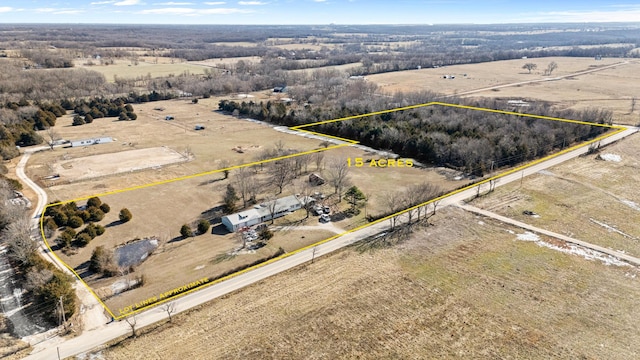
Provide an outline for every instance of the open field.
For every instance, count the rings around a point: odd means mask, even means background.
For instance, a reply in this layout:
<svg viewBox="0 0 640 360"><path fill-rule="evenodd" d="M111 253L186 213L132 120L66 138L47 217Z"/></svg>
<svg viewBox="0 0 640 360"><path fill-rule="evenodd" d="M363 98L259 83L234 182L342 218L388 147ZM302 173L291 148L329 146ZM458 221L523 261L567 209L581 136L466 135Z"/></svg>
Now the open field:
<svg viewBox="0 0 640 360"><path fill-rule="evenodd" d="M137 65L130 60L115 60L115 63L111 65L94 65L90 66L79 64L76 68L85 68L89 70L95 71L103 74L108 82L115 82L115 77L128 78L143 77L149 75L153 77L167 76L171 74L178 75L187 72L194 74L204 73L205 67L195 64L187 62L177 62L172 64L164 61L156 64L152 60L148 62L142 61L138 61ZM91 60L95 63L98 60Z"/></svg>
<svg viewBox="0 0 640 360"><path fill-rule="evenodd" d="M272 147L278 141L282 141L290 148L302 151L318 148L320 141L275 131L269 126L238 119L212 111L217 108L219 98L203 99L197 105L188 100L173 100L133 105L138 118L136 121L118 121L114 118L106 118L96 119L93 123L80 126L71 126L72 116L67 115L59 119L56 130L62 138L70 140L85 139L100 136L109 136L118 140L111 143L78 148L57 148L53 151L45 151L34 154L28 168L28 175L34 179L40 179L53 173L48 165L94 155L118 153L127 150L152 148L166 146L176 152L184 154L187 149L196 158L192 161L159 169L133 173L126 177L113 177L107 180L78 183L72 186L58 185L54 182L43 183L52 199L71 199L123 188L204 172L221 168L223 160L229 161L230 166L251 162L262 151ZM242 154L231 149L239 146L249 150ZM205 125L205 130L194 131L195 124ZM168 115L174 116L176 120L168 121L163 119ZM113 155L113 161L117 161L117 155ZM257 99L262 94L256 94Z"/></svg>
<svg viewBox="0 0 640 360"><path fill-rule="evenodd" d="M156 147L133 150L126 150L118 153L94 155L75 159L67 161L62 161L53 165L53 171L60 176L60 180L66 182L72 182L80 180L85 180L142 170L158 168L172 164L188 161L188 157L166 147ZM117 159L117 162L112 160Z"/></svg>
<svg viewBox="0 0 640 360"><path fill-rule="evenodd" d="M209 233L185 240L178 235L181 224L192 224L200 218L212 218L210 211L219 209L227 184L234 184L236 173L232 170L228 180L219 172L160 185L102 196L113 210L100 222L108 231L87 246L70 253L56 252L62 260L77 271L116 314L119 309L204 277L212 278L232 269L271 255L280 247L292 251L364 223L364 214L320 226L316 217L304 218L304 210L275 223L286 228L277 230L269 245L259 250L229 256L242 243L236 234L229 234L221 225ZM274 146L263 139L276 140L283 134L270 127L215 113L214 118L204 131L191 131L188 124L195 122L193 112L207 109L206 100L194 105L179 100L143 104L133 109L140 114L137 121L123 122L101 119L80 127L65 126L63 137L76 136L96 125L104 133L117 132L117 143L96 145L80 149L65 148L61 159L60 149L39 153L32 159L34 174L48 169L47 163L52 163L53 172L74 162L71 168L79 171L85 166L95 175L113 173L90 182L70 183L61 178L58 186L54 180L47 190L53 199L66 200L106 192L119 185L123 188L163 180L188 168L204 171L222 167L221 163L241 164L253 161L260 151ZM153 255L136 268L134 276L145 276L145 286L112 297L114 283L125 281L128 275L104 279L84 273L87 262L97 245L112 249L133 239L157 237L160 243ZM439 186L443 191L459 187L463 181L448 180L445 175L433 169L407 168L354 168L350 168L350 178L370 199L364 212L379 214L388 211L381 200L386 193L424 182ZM123 175L118 170L126 165L127 160L142 160L131 155L140 152L156 154L155 148L180 157L176 145L181 143L191 148L196 161ZM379 156L352 147L329 150L325 155L325 160L338 159L345 162L348 157L375 158ZM296 144L296 150L301 151L318 148L321 141L287 134L286 144ZM344 210L349 206L344 200L339 204L329 184L313 188L329 195L324 203L332 207L334 213ZM118 222L117 211L126 207L133 213L134 219L124 225ZM307 180L305 174L288 187L287 194L299 191ZM147 131L135 131L136 139L126 138L132 135L129 126L134 123L143 126ZM246 151L242 155L232 150L232 144L224 140L239 142ZM163 120L170 106L175 120ZM324 170L311 163L309 169L324 175ZM258 170L258 177L267 181L266 170ZM112 153L123 146L141 148ZM196 138L185 143L178 134ZM290 229L290 225L306 227L304 231ZM271 187L261 190L263 194L274 191ZM255 130L257 134L248 139L247 134ZM142 147L156 145L164 141L163 147ZM231 261L218 261L223 256ZM198 172L185 172L183 176ZM47 240L52 244L55 236Z"/></svg>
<svg viewBox="0 0 640 360"><path fill-rule="evenodd" d="M413 70L366 76L368 80L377 84L382 92L428 90L451 95L500 85L542 79L546 78L542 74L548 63L555 61L558 65L552 77L560 76L621 62L623 59L606 58L599 61L589 58L552 57L548 58L522 59L473 64L449 66L430 69ZM623 64L617 67L560 80L514 86L473 93L467 96L478 96L548 101L562 107L580 109L595 107L613 110L615 122L634 125L638 123L638 113L628 115L630 108L630 98L638 96L635 92L636 85L640 79L640 62L632 60L627 64ZM539 67L530 74L522 66L526 63L535 63ZM444 79L444 75L454 75L456 79Z"/></svg>
<svg viewBox="0 0 640 360"><path fill-rule="evenodd" d="M354 63L350 63L341 65L337 65L318 67L314 68L304 69L291 70L291 72L302 72L311 73L317 70L330 70L345 71L362 66L362 62L358 62Z"/></svg>
<svg viewBox="0 0 640 360"><path fill-rule="evenodd" d="M593 358L626 359L637 357L640 328L636 319L640 314L635 300L640 294L638 270L630 267L605 266L598 262L556 252L529 242L517 241L515 233L520 231L448 207L432 219L435 225L415 233L411 240L394 248L360 253L351 248L329 256L309 265L282 274L174 318L174 323L161 325L152 332L101 352L104 359L156 359L179 356L228 359L241 357L249 359L418 358Z"/></svg>
<svg viewBox="0 0 640 360"><path fill-rule="evenodd" d="M137 267L134 276L144 274L146 285L106 300L106 304L113 311L151 297L163 291L168 291L205 276L213 277L238 266L249 263L272 254L280 247L290 251L309 245L364 223L364 211L359 216L330 223L334 228L324 230L314 215L306 219L304 209L276 221L276 226L286 226L284 230L277 230L267 246L255 252L244 253L233 257L231 261L218 262L217 259L240 247L242 243L238 236L219 225L210 233L186 239L180 238L179 231L181 224L194 222L206 212L220 205L227 185L235 182L235 172L231 170L230 179L224 180L222 174L214 174L101 197L113 209L100 223L108 228L106 233L71 255L56 252L64 262L81 271L95 248L101 245L111 249L132 239L156 236L160 239L160 247L147 260ZM450 190L460 185L462 181L447 181L445 177L435 171L415 168L382 169L352 168L350 175L351 181L370 197L367 206L369 214L386 212L381 199L385 193L426 181L439 184L443 190ZM344 200L338 204L330 184L312 188L329 195L324 203L330 205L334 212L345 210L350 205ZM106 279L88 278L88 283L101 297L109 294L108 287L125 276ZM327 152L325 157L367 156L362 151L354 148L342 148ZM124 224L118 224L117 211L126 206L133 214L133 220ZM301 188L307 177L303 176L288 187L291 191ZM117 176L101 180L108 183L121 178ZM316 169L312 163L309 170Z"/></svg>
<svg viewBox="0 0 640 360"><path fill-rule="evenodd" d="M640 167L640 139L637 134L625 140L602 149L600 155L607 158L619 156L619 162L598 160L595 154L575 159L537 175L526 178L521 184L512 184L498 188L494 194L474 201L475 205L529 224L612 249L621 251L636 256L640 256L640 225L637 220L640 215L640 194L635 187L640 179L638 171ZM539 217L522 214L524 210L534 211Z"/></svg>
<svg viewBox="0 0 640 360"><path fill-rule="evenodd" d="M246 63L256 63L260 61L262 57L254 56L250 56L246 57L221 58L210 59L199 61L192 61L188 64L196 65L204 67L214 67L225 66L227 67L235 64L239 61L243 61Z"/></svg>

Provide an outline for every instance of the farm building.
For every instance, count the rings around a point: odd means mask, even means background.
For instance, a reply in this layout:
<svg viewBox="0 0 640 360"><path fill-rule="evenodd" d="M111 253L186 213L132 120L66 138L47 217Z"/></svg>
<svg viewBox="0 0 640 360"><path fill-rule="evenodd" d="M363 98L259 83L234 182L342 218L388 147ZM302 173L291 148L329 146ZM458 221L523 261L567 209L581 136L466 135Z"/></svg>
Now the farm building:
<svg viewBox="0 0 640 360"><path fill-rule="evenodd" d="M309 175L309 183L310 183L317 186L322 185L325 183L325 180L319 175L315 173L313 173Z"/></svg>
<svg viewBox="0 0 640 360"><path fill-rule="evenodd" d="M292 195L257 205L252 208L237 213L222 217L221 221L229 231L234 232L243 227L249 227L272 219L272 210L274 219L287 215L294 211L301 209L310 198L306 198L300 199L294 195Z"/></svg>
<svg viewBox="0 0 640 360"><path fill-rule="evenodd" d="M95 138L80 140L72 140L71 143L71 147L75 147L93 145L113 142L113 139L110 137L101 137L99 138Z"/></svg>

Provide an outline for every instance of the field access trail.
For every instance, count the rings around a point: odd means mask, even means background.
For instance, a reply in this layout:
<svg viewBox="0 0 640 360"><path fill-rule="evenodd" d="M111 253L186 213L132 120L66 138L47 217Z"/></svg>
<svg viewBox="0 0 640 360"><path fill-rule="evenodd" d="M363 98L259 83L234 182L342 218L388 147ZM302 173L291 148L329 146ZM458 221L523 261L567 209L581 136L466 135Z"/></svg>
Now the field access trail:
<svg viewBox="0 0 640 360"><path fill-rule="evenodd" d="M617 63L600 67L577 72L555 77L551 77L539 79L504 84L487 87L465 91L450 95L444 96L445 98L450 97L467 95L503 88L525 85L529 84L560 80L568 78L587 74L605 70L627 64L630 62L628 61L623 61Z"/></svg>
<svg viewBox="0 0 640 360"><path fill-rule="evenodd" d="M316 257L327 254L350 245L356 242L387 231L389 227L389 221L384 220L379 221L357 229L337 235L324 241L293 252L286 257L267 262L262 266L214 284L201 290L190 293L174 300L177 312L182 312L272 276L305 263ZM40 346L35 348L33 353L26 359L55 359L59 350L60 358L65 358L89 351L111 340L131 333L131 329L126 321L117 321L85 332L77 337L65 341L55 346ZM508 171L504 175L491 178L496 187L515 181L519 181L524 177L564 162L584 154L588 151L588 143L579 147L568 149L556 156L539 160L526 167ZM438 207L442 207L457 204L476 195L479 187L489 188L488 179L475 186L469 187L438 199ZM165 319L168 315L161 308L155 307L128 317L135 320L137 329ZM628 128L599 141L602 146L622 139L638 131L638 128ZM398 215L401 221L404 216Z"/></svg>
<svg viewBox="0 0 640 360"><path fill-rule="evenodd" d="M606 254L625 261L636 266L640 266L640 258L634 257L619 251L613 250L560 234L527 224L489 211L465 204L459 204L458 206L466 211L490 218L492 218L507 224L513 225L536 233L562 240L566 242L571 243Z"/></svg>

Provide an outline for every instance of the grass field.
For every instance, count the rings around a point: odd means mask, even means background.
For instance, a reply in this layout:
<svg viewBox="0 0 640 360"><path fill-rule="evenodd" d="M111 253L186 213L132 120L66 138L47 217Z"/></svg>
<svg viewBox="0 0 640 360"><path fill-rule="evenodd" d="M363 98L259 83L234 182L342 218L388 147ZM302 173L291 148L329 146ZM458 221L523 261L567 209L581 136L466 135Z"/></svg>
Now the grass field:
<svg viewBox="0 0 640 360"><path fill-rule="evenodd" d="M177 62L172 64L165 61L154 63L152 60L148 62L138 61L137 66L129 60L116 60L114 64L110 65L98 65L88 66L80 64L77 68L84 68L102 73L108 82L115 82L115 77L126 78L144 77L150 74L153 77L167 76L171 74L175 75L179 75L185 72L196 74L204 73L205 67L199 65L186 62ZM94 64L97 61L93 60Z"/></svg>
<svg viewBox="0 0 640 360"><path fill-rule="evenodd" d="M600 61L588 58L550 57L545 58L509 60L475 64L459 65L436 68L387 73L367 76L368 80L377 84L380 91L393 92L404 91L429 90L450 95L506 84L546 78L541 74L550 62L554 61L559 65L553 73L553 77L560 76L621 62L626 59L606 58ZM638 108L634 114L629 114L631 98L637 96L635 92L636 85L640 78L640 62L631 59L628 64L623 64L617 67L561 80L521 85L473 93L467 96L498 97L496 98L539 100L549 101L561 107L580 109L591 107L598 107L614 111L614 118L617 123L634 125L638 123ZM522 66L526 63L535 63L539 67L530 74ZM456 79L444 79L444 75L454 75Z"/></svg>
<svg viewBox="0 0 640 360"><path fill-rule="evenodd" d="M206 212L221 205L226 186L235 182L235 173L232 169L229 179L224 179L222 172L100 197L114 209L100 223L108 228L104 235L72 253L56 252L63 261L81 273L95 248L100 245L110 249L136 238L155 237L160 238L160 246L149 259L136 268L134 276L145 275L145 286L113 297L111 288L114 283L126 279L125 275L105 279L89 276L84 278L113 311L146 299L203 277L214 277L229 270L271 255L281 247L290 252L364 223L364 213L379 214L388 211L381 200L386 193L424 182L439 186L444 191L459 187L463 182L450 180L436 170L415 168L354 168L350 168L350 182L358 186L369 198L366 209L358 216L334 222L334 228L326 229L320 226L316 217L304 218L304 210L278 221L277 226L305 226L304 231L288 229L276 231L268 246L256 251L234 256L223 262L215 261L241 246L241 240L220 227L212 233L200 235L192 239L182 239L179 235L180 225L194 223ZM87 138L94 134L114 136L116 142L79 148L65 148L37 153L30 161L30 177L39 178L56 172L61 175L59 180L41 180L52 200L68 200L221 168L225 161L237 165L254 161L261 151L273 147L275 141L282 140L287 147L301 151L320 148L320 140L280 133L270 127L210 111L218 100L206 99L196 104L181 99L136 105L134 109L139 116L137 121L121 122L111 119L97 119L93 123L77 127L69 126L70 115L61 120L60 134L67 139ZM126 174L115 170L126 166L128 160L156 164L162 158L152 149L165 149L175 155L189 147L196 160ZM357 148L348 147L328 151L325 155L326 162L336 159L343 161L350 157L378 158ZM327 203L336 213L350 206L345 201L338 203L331 186L327 184L313 189L328 194ZM119 209L126 207L134 214L133 221L119 225L117 214ZM284 195L299 192L307 180L304 174L287 188ZM206 130L194 131L191 127L197 123L206 124ZM133 153L149 152L144 159L132 158ZM324 174L324 170L311 163L308 169ZM262 191L259 199L275 190L270 186ZM88 172L98 177L86 181L80 181ZM238 146L248 150L241 154L231 149ZM268 175L263 171L257 175L265 181ZM175 120L163 120L166 115L174 116ZM77 173L75 179L70 179L70 171ZM47 240L53 245L55 235Z"/></svg>
<svg viewBox="0 0 640 360"><path fill-rule="evenodd" d="M533 225L615 250L620 250L635 256L640 256L640 224L637 220L640 215L640 195L635 186L640 180L640 138L636 135L602 149L600 155L608 159L612 154L620 157L620 162L599 160L595 154L575 159L523 180L521 187L518 182L498 188L494 194L474 201L478 206ZM522 214L526 210L535 212L540 217L534 217Z"/></svg>
<svg viewBox="0 0 640 360"><path fill-rule="evenodd" d="M529 242L516 241L516 236L506 230L517 231L448 207L433 218L434 226L415 233L412 239L398 247L360 253L353 249L347 249L310 264L276 276L175 318L174 323L161 325L152 332L99 353L105 359L157 359L180 356L222 359L240 358L317 359L354 358L368 359L395 358L587 358L629 359L639 356L640 326L636 320L640 314L635 300L640 294L636 268L615 267L552 251Z"/></svg>

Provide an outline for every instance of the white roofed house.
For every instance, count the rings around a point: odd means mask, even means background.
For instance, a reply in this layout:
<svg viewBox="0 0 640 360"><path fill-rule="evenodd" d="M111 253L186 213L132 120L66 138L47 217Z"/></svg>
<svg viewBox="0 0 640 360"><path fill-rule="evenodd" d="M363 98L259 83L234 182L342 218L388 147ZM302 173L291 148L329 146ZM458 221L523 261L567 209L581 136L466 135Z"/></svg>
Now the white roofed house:
<svg viewBox="0 0 640 360"><path fill-rule="evenodd" d="M252 208L236 213L222 217L221 222L229 231L234 232L241 228L251 226L287 215L303 207L304 200L299 199L295 195L291 195L257 205Z"/></svg>

